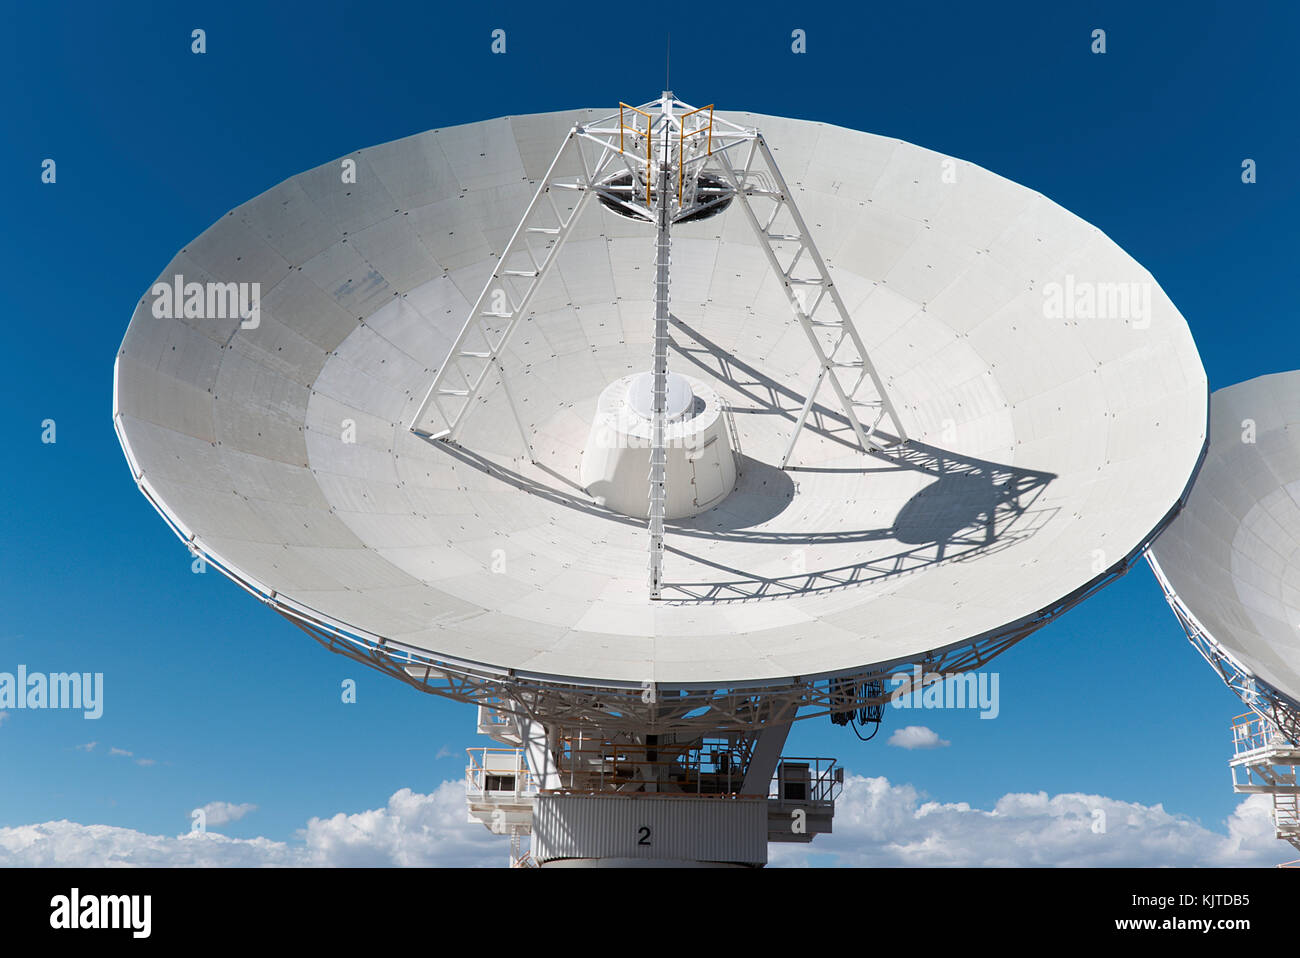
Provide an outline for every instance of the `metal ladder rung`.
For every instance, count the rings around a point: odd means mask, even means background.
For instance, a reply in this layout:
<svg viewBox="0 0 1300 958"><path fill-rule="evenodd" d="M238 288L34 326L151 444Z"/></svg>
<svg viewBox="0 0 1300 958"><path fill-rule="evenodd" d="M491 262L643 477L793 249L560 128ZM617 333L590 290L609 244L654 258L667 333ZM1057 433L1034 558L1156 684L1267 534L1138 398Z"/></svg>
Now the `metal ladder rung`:
<svg viewBox="0 0 1300 958"><path fill-rule="evenodd" d="M440 395L457 396L468 396L469 391L465 389L460 389L441 387L438 392Z"/></svg>
<svg viewBox="0 0 1300 958"><path fill-rule="evenodd" d="M547 227L528 227L526 232L550 235L558 235L561 230L557 227L553 228Z"/></svg>
<svg viewBox="0 0 1300 958"><path fill-rule="evenodd" d="M503 271L498 275L507 276L514 276L532 278L536 278L539 274L539 270L524 270L508 269Z"/></svg>

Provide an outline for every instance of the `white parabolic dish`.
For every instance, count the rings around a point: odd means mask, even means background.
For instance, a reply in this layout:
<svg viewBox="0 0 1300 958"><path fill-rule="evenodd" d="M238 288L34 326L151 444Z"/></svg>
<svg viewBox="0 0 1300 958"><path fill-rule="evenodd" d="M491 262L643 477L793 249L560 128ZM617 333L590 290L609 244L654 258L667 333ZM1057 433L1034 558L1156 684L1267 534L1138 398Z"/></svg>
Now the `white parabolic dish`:
<svg viewBox="0 0 1300 958"><path fill-rule="evenodd" d="M506 371L530 425L538 464L529 463L500 387L490 388L454 446L413 435L406 426L569 128L609 113L593 110L505 118L429 132L354 153L356 182L343 182L339 160L293 177L227 214L179 253L158 281L260 283L261 319L254 329L234 319L155 317L155 296L141 298L116 361L115 423L137 481L186 541L269 600L363 638L525 677L627 686L765 683L900 662L1033 626L1133 559L1181 502L1205 447L1206 379L1185 321L1148 272L1097 229L1038 194L975 166L896 140L819 123L734 112L726 119L762 130L913 440L893 454L865 456L825 392L786 472L777 465L818 364L740 211L673 227L671 369L709 384L734 411L741 477L721 506L667 527L663 600L648 599L646 523L596 507L578 485L579 459L601 389L650 365L654 229L590 204L506 353ZM1133 315L1106 315L1106 290L1130 282L1150 295ZM1072 297L1054 312L1046 290Z"/></svg>
<svg viewBox="0 0 1300 958"><path fill-rule="evenodd" d="M1216 391L1211 400L1210 444L1206 459L1182 513L1157 540L1151 551L1176 598L1196 620L1206 638L1271 687L1300 704L1300 371L1263 376Z"/></svg>

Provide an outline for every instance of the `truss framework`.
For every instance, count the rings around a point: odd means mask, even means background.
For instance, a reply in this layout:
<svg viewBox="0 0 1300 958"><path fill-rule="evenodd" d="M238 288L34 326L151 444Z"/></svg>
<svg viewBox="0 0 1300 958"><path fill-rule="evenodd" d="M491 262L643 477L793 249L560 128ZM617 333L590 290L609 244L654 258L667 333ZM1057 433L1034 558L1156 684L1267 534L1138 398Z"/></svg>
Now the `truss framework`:
<svg viewBox="0 0 1300 958"><path fill-rule="evenodd" d="M1239 662L1204 629L1191 611L1173 589L1154 555L1148 552L1146 557L1166 600L1183 629L1190 643L1214 669L1224 682L1256 716L1275 727L1294 745L1300 745L1300 704L1259 679Z"/></svg>
<svg viewBox="0 0 1300 958"><path fill-rule="evenodd" d="M535 461L531 429L521 414L502 356L583 210L593 194L625 214L655 223L652 436L648 477L649 594L652 601L662 598L666 488L665 407L670 310L671 226L675 222L703 214L733 199L740 205L818 360L818 373L806 397L779 466L785 469L823 385L829 384L862 451L884 451L873 435L887 414L900 444L908 436L765 140L759 132L715 119L712 106L694 108L665 91L659 100L636 107L621 102L615 129L612 118L571 128L409 424L410 430L432 439L456 440L494 372L498 376L530 462ZM566 190L578 196L567 209L555 198Z"/></svg>
<svg viewBox="0 0 1300 958"><path fill-rule="evenodd" d="M762 134L755 132L744 160L737 166L726 153L718 153L718 166L727 179L789 301L793 314L817 356L820 371L808 392L780 464L785 469L822 386L829 384L862 450L882 451L887 447L872 437L887 414L896 438L889 446L907 442L908 435L804 220ZM864 426L862 412L870 421Z"/></svg>
<svg viewBox="0 0 1300 958"><path fill-rule="evenodd" d="M592 685L481 672L390 643L367 643L282 608L278 611L327 649L382 672L424 692L517 715L545 725L659 733L690 731L753 731L764 727L774 715L796 708L800 720L887 703L892 697L911 693L916 666L925 674L940 673L950 675L979 669L1045 623L1046 619L1029 623L1010 635L982 639L961 647L876 666L854 674L795 679L783 684L740 684L723 688L677 687L646 682L639 686ZM896 675L907 677L901 686L885 689L880 683Z"/></svg>
<svg viewBox="0 0 1300 958"><path fill-rule="evenodd" d="M457 439L494 370L499 375L531 459L531 436L508 387L509 373L500 358L590 197L595 196L630 216L655 223L659 202L671 207L670 223L700 214L734 199L740 206L789 301L794 317L816 354L819 370L808 392L780 465L785 468L822 387L829 384L862 451L880 451L887 447L872 436L887 415L896 438L889 446L907 441L907 432L762 134L714 117L712 106L695 108L665 92L660 99L637 107L621 103L619 114L571 129L411 421L410 430L434 439ZM567 211L554 197L567 190L578 196ZM663 173L668 185L656 182Z"/></svg>
<svg viewBox="0 0 1300 958"><path fill-rule="evenodd" d="M433 439L455 439L478 401L491 373L498 373L529 456L533 460L531 434L510 391L509 378L501 358L517 326L528 314L530 304L593 193L594 180L611 158L601 156L593 169L580 146L577 126L566 137L453 344L410 422L410 430ZM575 195L571 206L556 198L567 193ZM575 175L562 173L576 165L580 171Z"/></svg>

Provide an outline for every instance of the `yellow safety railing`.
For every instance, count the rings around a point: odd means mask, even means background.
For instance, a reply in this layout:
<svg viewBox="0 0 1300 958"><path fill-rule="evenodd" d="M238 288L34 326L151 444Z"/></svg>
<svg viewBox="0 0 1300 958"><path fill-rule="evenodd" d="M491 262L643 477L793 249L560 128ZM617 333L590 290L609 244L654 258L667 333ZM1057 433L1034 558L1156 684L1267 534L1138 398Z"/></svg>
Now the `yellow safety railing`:
<svg viewBox="0 0 1300 958"><path fill-rule="evenodd" d="M619 124L620 128L619 145L620 154L627 151L626 138L629 132L634 135L644 137L646 146L646 184L645 199L648 206L651 201L651 181L653 146L653 115L632 105L619 101ZM684 165L685 140L701 134L706 135L706 155L711 155L714 104L710 104L681 114L679 118L680 122L678 150L678 202L682 203L684 190ZM687 132L687 121L692 117L707 111L707 122L703 122L695 129ZM646 127L644 131L638 126L634 117L629 124L627 114L628 110L646 119Z"/></svg>
<svg viewBox="0 0 1300 958"><path fill-rule="evenodd" d="M707 142L706 155L711 155L713 116L714 105L710 104L680 115L680 124L678 159L679 174L678 179L678 200L681 204L683 196L683 177L684 169L683 165L684 143L686 138L702 133L707 133ZM688 134L686 130L686 122L688 118L706 110L709 114L707 124L699 127Z"/></svg>
<svg viewBox="0 0 1300 958"><path fill-rule="evenodd" d="M646 204L650 205L650 185L652 165L652 137L653 117L650 113L620 101L620 133L619 148L621 153L625 152L624 139L624 133L628 126L625 121L625 110L629 110L646 118L647 126L643 134L633 121L631 129L634 134L644 135L646 143Z"/></svg>
<svg viewBox="0 0 1300 958"><path fill-rule="evenodd" d="M1265 722L1255 713L1245 713L1234 718L1232 722L1234 753L1238 755L1263 748L1269 743L1269 729Z"/></svg>

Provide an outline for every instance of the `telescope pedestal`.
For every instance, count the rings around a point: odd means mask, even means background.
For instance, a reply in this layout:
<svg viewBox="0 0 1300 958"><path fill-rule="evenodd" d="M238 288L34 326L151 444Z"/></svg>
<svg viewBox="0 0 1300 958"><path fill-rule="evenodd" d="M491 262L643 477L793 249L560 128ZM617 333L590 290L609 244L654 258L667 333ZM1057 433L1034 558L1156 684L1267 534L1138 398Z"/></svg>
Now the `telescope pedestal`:
<svg viewBox="0 0 1300 958"><path fill-rule="evenodd" d="M481 706L477 728L507 748L471 748L466 778L469 819L512 838L511 864L565 867L644 866L763 867L769 842L806 842L831 831L835 800L843 785L843 770L831 759L781 756L794 712L786 706L775 708L771 723L751 731L676 732L656 733L564 729ZM531 851L522 854L520 839L531 834Z"/></svg>

